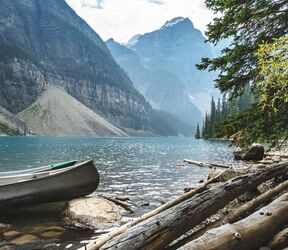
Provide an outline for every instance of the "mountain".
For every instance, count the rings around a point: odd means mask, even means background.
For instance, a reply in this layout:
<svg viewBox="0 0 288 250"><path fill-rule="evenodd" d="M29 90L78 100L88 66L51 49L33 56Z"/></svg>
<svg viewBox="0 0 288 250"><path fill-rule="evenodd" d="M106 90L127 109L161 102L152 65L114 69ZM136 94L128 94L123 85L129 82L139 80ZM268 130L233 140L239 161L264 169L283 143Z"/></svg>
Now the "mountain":
<svg viewBox="0 0 288 250"><path fill-rule="evenodd" d="M24 120L20 119L13 114L2 107L0 105L0 134L20 135L26 134L28 131L26 123L25 124Z"/></svg>
<svg viewBox="0 0 288 250"><path fill-rule="evenodd" d="M160 128L154 129L151 124L154 124L155 114L150 105L145 99L134 87L130 79L114 60L102 39L62 0L1 0L0 7L0 105L15 115L34 106L30 106L39 100L48 87L55 86L64 89L69 95L94 112L120 128L126 128L131 131L136 130L151 131L156 134L163 134ZM165 133L172 134L178 133L173 129L165 128ZM29 116L29 123L34 120Z"/></svg>
<svg viewBox="0 0 288 250"><path fill-rule="evenodd" d="M66 136L80 136L86 135L94 136L92 135L103 136L128 136L125 132L116 127L105 119L88 108L67 93L63 90L52 86L50 86L32 105L17 115L21 118L26 121L28 125L36 134L41 135Z"/></svg>
<svg viewBox="0 0 288 250"><path fill-rule="evenodd" d="M200 31L196 29L189 18L178 17L166 22L160 29L149 33L135 36L126 43L122 45L118 44L114 40L110 39L106 43L116 61L128 74L137 88L151 103L153 107L162 109L178 115L181 119L195 123L202 120L201 110L202 114L210 107L211 95L214 91L213 85L213 81L215 74L197 70L195 65L200 62L202 57L213 57L214 51L210 43L205 43L205 38ZM127 51L122 47L126 47Z"/></svg>

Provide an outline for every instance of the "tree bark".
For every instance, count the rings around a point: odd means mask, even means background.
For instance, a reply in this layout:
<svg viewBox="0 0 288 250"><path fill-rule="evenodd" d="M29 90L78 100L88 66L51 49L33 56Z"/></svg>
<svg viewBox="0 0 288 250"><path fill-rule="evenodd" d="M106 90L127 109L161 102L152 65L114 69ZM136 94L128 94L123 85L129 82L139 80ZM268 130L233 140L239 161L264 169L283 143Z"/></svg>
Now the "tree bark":
<svg viewBox="0 0 288 250"><path fill-rule="evenodd" d="M212 229L228 223L233 223L255 211L255 209L262 205L263 206L270 202L272 199L280 193L288 188L288 181L285 181L274 188L262 194L250 201L235 209L231 212L225 216L203 228L189 236L181 240L174 245L168 248L170 250L177 249L191 241L196 239L203 235L205 232Z"/></svg>
<svg viewBox="0 0 288 250"><path fill-rule="evenodd" d="M216 176L210 179L197 188L190 191L172 200L153 210L141 216L126 224L125 224L114 231L108 234L102 236L97 239L96 242L92 242L85 246L85 250L89 250L98 249L107 242L118 235L119 235L124 232L128 229L137 224L164 211L184 201L205 190L207 186L208 185L217 181L225 171L223 171Z"/></svg>
<svg viewBox="0 0 288 250"><path fill-rule="evenodd" d="M178 249L180 250L235 250L257 249L265 245L277 230L281 229L288 221L288 192L268 205L244 219L233 224L226 224L220 227L207 231L204 235L180 248Z"/></svg>
<svg viewBox="0 0 288 250"><path fill-rule="evenodd" d="M281 163L272 165L261 172L240 176L233 179L212 189L207 190L172 207L164 211L129 228L119 235L113 238L101 246L97 242L90 244L88 249L121 249L125 250L132 249L162 249L170 243L197 225L223 207L229 202L236 198L240 195L251 189L255 188L260 184L274 177L280 176L287 172L288 162Z"/></svg>

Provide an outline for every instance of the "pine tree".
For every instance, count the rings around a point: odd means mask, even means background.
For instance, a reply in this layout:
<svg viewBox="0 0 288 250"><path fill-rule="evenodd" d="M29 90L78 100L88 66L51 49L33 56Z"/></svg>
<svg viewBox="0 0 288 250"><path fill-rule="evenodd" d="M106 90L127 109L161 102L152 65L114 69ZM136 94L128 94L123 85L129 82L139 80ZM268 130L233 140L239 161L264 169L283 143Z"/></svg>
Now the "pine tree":
<svg viewBox="0 0 288 250"><path fill-rule="evenodd" d="M206 110L205 119L205 129L204 138L207 139L209 138L210 130L210 121L209 116L207 111Z"/></svg>
<svg viewBox="0 0 288 250"><path fill-rule="evenodd" d="M202 126L202 130L201 137L204 138L205 138L205 116L203 119Z"/></svg>
<svg viewBox="0 0 288 250"><path fill-rule="evenodd" d="M211 103L211 107L210 120L209 118L210 122L209 134L209 138L212 138L213 137L215 133L216 117L216 107L214 99L214 97L212 97Z"/></svg>
<svg viewBox="0 0 288 250"><path fill-rule="evenodd" d="M283 98L278 99L277 90L272 87L274 83L271 85L264 84L262 89L261 84L264 78L268 79L267 74L263 74L259 61L263 60L269 63L269 58L259 58L257 52L260 46L264 41L267 46L273 47L275 40L287 36L288 32L288 7L287 0L250 0L239 1L231 0L206 0L205 2L208 8L219 14L208 27L206 34L209 42L217 44L220 40L230 38L232 41L229 47L223 50L221 56L212 59L204 58L198 68L221 72L215 81L216 85L222 93L228 93L231 99L242 95L247 87L251 85L251 89L256 97L255 103L243 111L239 112L233 103L231 109L234 114L222 127L223 135L237 134L237 141L242 146L249 144L258 140L263 141L267 140L276 143L277 141L286 137L287 133L288 108ZM277 112L268 109L264 110L259 97L263 94L268 93L272 100L276 97L280 107L284 107L283 112ZM280 51L284 51L285 56L285 47L282 43ZM283 71L287 73L287 56L286 59L286 70ZM283 88L283 84L279 89Z"/></svg>
<svg viewBox="0 0 288 250"><path fill-rule="evenodd" d="M197 130L195 136L196 139L200 139L201 137L199 125L199 123L197 123Z"/></svg>

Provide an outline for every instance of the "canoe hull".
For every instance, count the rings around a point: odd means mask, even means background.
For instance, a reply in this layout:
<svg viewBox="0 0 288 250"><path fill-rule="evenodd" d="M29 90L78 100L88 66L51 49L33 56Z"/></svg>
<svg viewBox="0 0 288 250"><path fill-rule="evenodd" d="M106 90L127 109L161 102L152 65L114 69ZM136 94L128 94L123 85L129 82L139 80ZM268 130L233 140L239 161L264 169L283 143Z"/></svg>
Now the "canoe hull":
<svg viewBox="0 0 288 250"><path fill-rule="evenodd" d="M0 186L0 209L4 209L11 208L29 206L49 202L65 201L90 194L96 190L99 184L99 174L92 161L88 161L81 164L76 165L68 170L64 170L46 177L40 178L33 180L25 181L7 185Z"/></svg>

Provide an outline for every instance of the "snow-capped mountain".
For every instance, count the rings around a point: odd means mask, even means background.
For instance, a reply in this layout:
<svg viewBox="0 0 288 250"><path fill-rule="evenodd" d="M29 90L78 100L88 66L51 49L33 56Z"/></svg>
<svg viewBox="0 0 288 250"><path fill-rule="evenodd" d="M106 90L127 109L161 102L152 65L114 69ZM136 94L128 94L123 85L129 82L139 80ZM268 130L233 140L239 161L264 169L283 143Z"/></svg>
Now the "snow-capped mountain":
<svg viewBox="0 0 288 250"><path fill-rule="evenodd" d="M159 29L143 35L138 35L129 40L124 46L130 51L124 54L124 48L121 49L122 53L119 53L120 46L110 42L106 43L114 58L118 63L128 74L136 87L150 102L155 108L162 109L178 115L187 122L194 123L201 120L201 114L199 110L203 113L210 107L211 95L214 90L213 85L213 81L215 74L204 71L199 71L195 65L201 62L202 57L213 57L213 48L209 43L205 43L205 39L200 30L196 29L189 18L177 17L168 21Z"/></svg>
<svg viewBox="0 0 288 250"><path fill-rule="evenodd" d="M179 23L183 21L185 21L185 19L186 19L190 20L187 18L179 17L175 17L177 18L173 18L172 20L166 22L164 26L161 27L161 29L166 29L164 28L172 27Z"/></svg>

